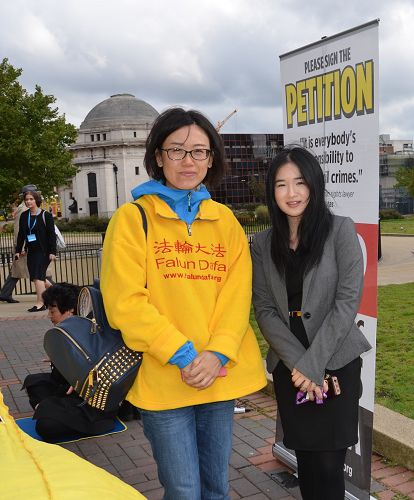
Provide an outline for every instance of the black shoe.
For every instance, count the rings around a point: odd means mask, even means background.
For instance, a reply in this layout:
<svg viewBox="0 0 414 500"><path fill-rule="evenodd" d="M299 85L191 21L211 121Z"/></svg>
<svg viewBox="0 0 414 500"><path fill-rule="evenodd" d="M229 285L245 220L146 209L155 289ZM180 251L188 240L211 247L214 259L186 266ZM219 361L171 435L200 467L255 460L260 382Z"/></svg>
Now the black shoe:
<svg viewBox="0 0 414 500"><path fill-rule="evenodd" d="M46 310L46 306L44 305L39 308L38 308L35 306L34 306L26 311L30 312L37 312L44 311Z"/></svg>
<svg viewBox="0 0 414 500"><path fill-rule="evenodd" d="M15 299L14 299L10 296L11 297L1 296L0 297L0 301L3 301L9 303L19 303L19 301Z"/></svg>

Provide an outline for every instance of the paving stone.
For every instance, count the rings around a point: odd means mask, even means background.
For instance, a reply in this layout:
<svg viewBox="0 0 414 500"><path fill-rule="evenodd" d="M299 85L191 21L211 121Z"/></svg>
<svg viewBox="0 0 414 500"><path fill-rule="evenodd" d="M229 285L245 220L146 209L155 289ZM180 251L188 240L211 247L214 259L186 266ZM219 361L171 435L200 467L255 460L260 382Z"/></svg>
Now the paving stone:
<svg viewBox="0 0 414 500"><path fill-rule="evenodd" d="M137 467L141 467L149 465L155 464L155 462L152 456L153 455L148 455L145 457L137 459L133 459L133 461Z"/></svg>
<svg viewBox="0 0 414 500"><path fill-rule="evenodd" d="M100 454L95 454L91 456L87 457L88 461L100 467L108 466L112 465L108 458L102 453L98 453Z"/></svg>
<svg viewBox="0 0 414 500"><path fill-rule="evenodd" d="M150 464L140 467L140 472L143 472L148 479L151 480L158 478L157 469L155 462L152 464Z"/></svg>
<svg viewBox="0 0 414 500"><path fill-rule="evenodd" d="M135 446L127 447L126 448L122 447L122 449L128 456L131 460L133 460L150 457L147 453L143 448L138 445Z"/></svg>
<svg viewBox="0 0 414 500"><path fill-rule="evenodd" d="M111 464L107 464L109 465L104 465L100 467L105 470L111 474L115 476L119 476L117 469Z"/></svg>
<svg viewBox="0 0 414 500"><path fill-rule="evenodd" d="M262 447L267 445L267 442L255 435L256 434L248 433L250 434L245 436L241 439L248 444L254 448L257 448Z"/></svg>
<svg viewBox="0 0 414 500"><path fill-rule="evenodd" d="M287 470L289 469L276 460L272 461L269 461L258 465L259 469L270 474L270 473L277 472L283 470Z"/></svg>
<svg viewBox="0 0 414 500"><path fill-rule="evenodd" d="M287 494L287 491L270 478L268 481L258 483L257 486L261 491L267 495L272 499L279 499L286 498Z"/></svg>
<svg viewBox="0 0 414 500"><path fill-rule="evenodd" d="M257 436L263 439L272 438L270 437L274 438L275 433L273 429L272 430L265 427L263 426L259 426L261 427L252 428L251 431L253 433Z"/></svg>
<svg viewBox="0 0 414 500"><path fill-rule="evenodd" d="M123 481L131 485L138 484L142 482L146 482L148 480L146 476L142 473L137 470L137 468L136 468L124 471L121 472L120 476Z"/></svg>
<svg viewBox="0 0 414 500"><path fill-rule="evenodd" d="M243 443L243 441L239 438L233 435L232 442L232 444L233 446L239 444Z"/></svg>
<svg viewBox="0 0 414 500"><path fill-rule="evenodd" d="M254 456L259 454L261 452L259 452L254 448L245 443L242 443L237 445L233 445L233 450L240 454L242 456L246 458Z"/></svg>
<svg viewBox="0 0 414 500"><path fill-rule="evenodd" d="M124 452L122 448L117 444L119 443L104 443L99 445L101 449L109 458L123 456Z"/></svg>
<svg viewBox="0 0 414 500"><path fill-rule="evenodd" d="M249 430L242 426L238 423L235 422L233 426L233 434L237 437L243 440L244 437L246 436L250 436L251 434L250 430Z"/></svg>
<svg viewBox="0 0 414 500"><path fill-rule="evenodd" d="M414 475L412 472L405 470L405 471L386 477L382 479L383 484L393 487L406 482L409 481L413 482L413 486L414 484Z"/></svg>
<svg viewBox="0 0 414 500"><path fill-rule="evenodd" d="M248 460L254 465L258 465L270 462L275 462L276 464L276 460L270 450L268 453L255 456L249 458Z"/></svg>
<svg viewBox="0 0 414 500"><path fill-rule="evenodd" d="M273 431L274 434L275 432L275 423L274 419L268 418L269 417L264 417L260 422L261 425Z"/></svg>
<svg viewBox="0 0 414 500"><path fill-rule="evenodd" d="M240 478L242 479L237 479L231 482L230 484L232 489L234 489L237 493L243 497L243 496L247 496L256 494L260 492L260 490L249 481L245 478Z"/></svg>
<svg viewBox="0 0 414 500"><path fill-rule="evenodd" d="M401 466L398 466L394 467L388 467L380 469L374 470L372 470L371 474L374 478L379 479L381 479L381 482L385 483L385 478L399 474L407 471L407 469Z"/></svg>
<svg viewBox="0 0 414 500"><path fill-rule="evenodd" d="M229 476L229 480L232 481L232 480L241 478L242 476L239 471L231 466L229 466L229 472L228 470Z"/></svg>
<svg viewBox="0 0 414 500"><path fill-rule="evenodd" d="M387 463L384 463L381 459L376 461L371 465L371 471L377 471L375 470L385 469L388 467L389 467Z"/></svg>
<svg viewBox="0 0 414 500"><path fill-rule="evenodd" d="M230 461L230 465L237 469L248 466L250 465L249 461L237 453L233 451L231 455Z"/></svg>
<svg viewBox="0 0 414 500"><path fill-rule="evenodd" d="M371 493L378 493L385 490L387 488L382 484L373 479L371 479L371 483L370 490Z"/></svg>
<svg viewBox="0 0 414 500"><path fill-rule="evenodd" d="M230 489L229 494L231 500L239 500L241 497L238 493L233 490Z"/></svg>
<svg viewBox="0 0 414 500"><path fill-rule="evenodd" d="M158 489L162 486L161 485L157 479L152 480L148 481L139 484L139 491L144 494L145 493L149 491Z"/></svg>
<svg viewBox="0 0 414 500"><path fill-rule="evenodd" d="M414 481L412 480L409 481L401 484L396 485L395 488L400 493L408 495L409 494L413 494L414 492Z"/></svg>
<svg viewBox="0 0 414 500"><path fill-rule="evenodd" d="M99 446L96 440L92 439L86 439L88 440L84 440L77 443L78 448L86 455L92 455L102 453L102 449Z"/></svg>
<svg viewBox="0 0 414 500"><path fill-rule="evenodd" d="M147 492L146 495L147 499L150 500L162 500L164 496L164 489L162 488L154 490L152 490ZM138 491L140 490L137 487Z"/></svg>
<svg viewBox="0 0 414 500"><path fill-rule="evenodd" d="M127 455L123 454L119 456L116 456L108 457L113 466L120 472L124 471L129 470L134 467L134 463Z"/></svg>
<svg viewBox="0 0 414 500"><path fill-rule="evenodd" d="M269 498L268 496L262 493L259 493L254 495L246 497L243 497L244 500L268 500Z"/></svg>
<svg viewBox="0 0 414 500"><path fill-rule="evenodd" d="M243 417L239 419L238 423L242 426L247 429L251 429L260 427L260 423L244 416Z"/></svg>
<svg viewBox="0 0 414 500"><path fill-rule="evenodd" d="M256 485L259 483L267 481L270 477L265 473L256 467L252 465L250 466L239 469L239 472L244 476L251 482Z"/></svg>
<svg viewBox="0 0 414 500"><path fill-rule="evenodd" d="M388 491L385 491L378 493L378 499L381 500L392 500L396 494L392 491L386 490Z"/></svg>

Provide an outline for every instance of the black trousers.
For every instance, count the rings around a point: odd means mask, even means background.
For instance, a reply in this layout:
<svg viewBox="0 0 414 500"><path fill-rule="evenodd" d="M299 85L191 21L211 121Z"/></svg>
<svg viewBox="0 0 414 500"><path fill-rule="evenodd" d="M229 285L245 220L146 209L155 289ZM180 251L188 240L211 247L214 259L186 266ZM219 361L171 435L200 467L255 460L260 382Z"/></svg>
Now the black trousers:
<svg viewBox="0 0 414 500"><path fill-rule="evenodd" d="M15 278L13 277L9 274L3 286L0 291L0 296L6 298L12 298L12 294L19 280L19 278ZM51 277L52 276L47 276L46 278L53 286L55 283Z"/></svg>
<svg viewBox="0 0 414 500"><path fill-rule="evenodd" d="M311 451L295 450L298 466L298 474L300 489L303 500L343 500L345 493L344 468L346 449L341 450L325 451Z"/></svg>
<svg viewBox="0 0 414 500"><path fill-rule="evenodd" d="M12 298L12 294L16 285L19 280L18 278L14 278L10 275L9 275L0 291L0 296L6 298Z"/></svg>

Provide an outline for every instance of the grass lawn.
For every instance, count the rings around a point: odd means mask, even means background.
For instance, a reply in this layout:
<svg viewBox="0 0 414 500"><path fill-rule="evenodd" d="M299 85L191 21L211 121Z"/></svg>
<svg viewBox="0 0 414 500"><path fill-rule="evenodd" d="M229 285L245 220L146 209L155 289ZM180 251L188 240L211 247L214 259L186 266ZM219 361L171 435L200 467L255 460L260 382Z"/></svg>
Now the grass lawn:
<svg viewBox="0 0 414 500"><path fill-rule="evenodd" d="M381 234L393 233L400 234L414 234L414 216L410 216L403 219L386 220L382 220L380 224L381 228Z"/></svg>
<svg viewBox="0 0 414 500"><path fill-rule="evenodd" d="M414 283L407 284L381 286L378 290L378 317L377 340L376 383L376 402L414 420L414 287ZM251 316L251 323L256 334L263 357L267 351L267 344L260 333L252 311Z"/></svg>
<svg viewBox="0 0 414 500"><path fill-rule="evenodd" d="M376 402L383 405L414 420L414 287L414 283L407 284L379 286L378 313L376 387Z"/></svg>

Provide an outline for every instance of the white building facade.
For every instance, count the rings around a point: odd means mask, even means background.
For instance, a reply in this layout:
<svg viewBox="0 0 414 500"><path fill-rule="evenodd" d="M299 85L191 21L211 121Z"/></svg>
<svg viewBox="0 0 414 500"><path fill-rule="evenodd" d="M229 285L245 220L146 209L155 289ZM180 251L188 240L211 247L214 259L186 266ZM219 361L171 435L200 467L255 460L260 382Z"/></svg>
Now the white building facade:
<svg viewBox="0 0 414 500"><path fill-rule="evenodd" d="M62 217L73 217L68 207L73 204L73 199L77 201L78 217L96 215L103 217L110 217L119 205L132 200L130 192L132 188L148 180L148 176L143 165L145 150L145 142L152 125L159 113L150 105L130 94L116 94L96 105L88 114L79 129L76 143L71 148L74 156L73 163L80 169L69 186L58 190L62 204Z"/></svg>

